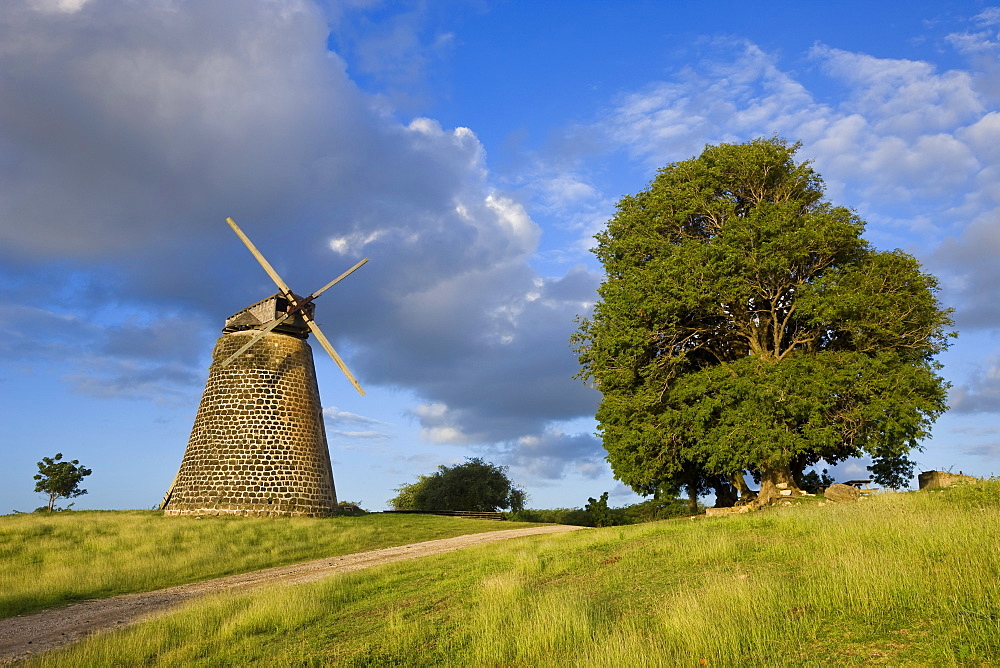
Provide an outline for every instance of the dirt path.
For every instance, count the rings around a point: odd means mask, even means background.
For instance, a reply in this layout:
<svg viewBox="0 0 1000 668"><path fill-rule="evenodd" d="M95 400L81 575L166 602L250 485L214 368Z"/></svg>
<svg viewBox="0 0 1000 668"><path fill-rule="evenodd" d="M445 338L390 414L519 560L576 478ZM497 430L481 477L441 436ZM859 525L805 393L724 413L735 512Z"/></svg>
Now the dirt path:
<svg viewBox="0 0 1000 668"><path fill-rule="evenodd" d="M556 525L473 534L321 559L193 583L145 593L127 594L105 599L95 599L37 613L0 620L0 663L9 663L77 641L91 634L127 626L155 614L164 612L191 598L232 589L242 589L274 583L297 584L314 581L336 573L353 571L388 563L424 557L523 536L572 531L583 527Z"/></svg>

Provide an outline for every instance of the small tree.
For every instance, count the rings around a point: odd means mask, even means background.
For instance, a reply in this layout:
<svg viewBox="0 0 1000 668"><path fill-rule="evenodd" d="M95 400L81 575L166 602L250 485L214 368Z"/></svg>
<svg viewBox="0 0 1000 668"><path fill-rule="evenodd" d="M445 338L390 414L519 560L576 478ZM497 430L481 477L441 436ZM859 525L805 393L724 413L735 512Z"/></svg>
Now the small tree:
<svg viewBox="0 0 1000 668"><path fill-rule="evenodd" d="M36 481L35 491L49 495L49 499L46 511L53 512L55 501L59 498L73 498L87 493L87 489L80 489L79 486L83 478L91 474L91 470L79 465L79 460L65 461L60 461L63 457L62 453L57 453L54 458L44 457L37 464L39 472L33 477Z"/></svg>
<svg viewBox="0 0 1000 668"><path fill-rule="evenodd" d="M596 527L603 527L615 525L611 511L608 505L609 492L604 492L599 499L588 498L588 502L585 507L585 511L591 524Z"/></svg>
<svg viewBox="0 0 1000 668"><path fill-rule="evenodd" d="M812 470L802 475L798 484L800 488L810 493L818 493L835 482L833 477L829 475L827 469L823 469L821 474L814 470Z"/></svg>
<svg viewBox="0 0 1000 668"><path fill-rule="evenodd" d="M525 492L515 486L506 474L508 467L495 465L484 461L480 458L469 458L466 463L450 467L441 465L434 474L427 476L418 476L418 481L395 489L399 494L389 502L395 509L422 510L459 510L493 512L503 509L522 510L527 497Z"/></svg>

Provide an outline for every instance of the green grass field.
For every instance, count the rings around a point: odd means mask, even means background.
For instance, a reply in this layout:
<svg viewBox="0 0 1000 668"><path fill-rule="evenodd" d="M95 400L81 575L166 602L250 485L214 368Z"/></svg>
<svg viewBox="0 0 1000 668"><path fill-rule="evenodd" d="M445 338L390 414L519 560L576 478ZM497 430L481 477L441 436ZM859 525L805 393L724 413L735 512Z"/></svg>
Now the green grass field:
<svg viewBox="0 0 1000 668"><path fill-rule="evenodd" d="M537 525L417 515L366 515L355 517L313 518L164 517L158 511L82 511L47 515L31 514L0 516L0 618L27 613L74 601L156 589L227 575L314 559L472 533Z"/></svg>
<svg viewBox="0 0 1000 668"><path fill-rule="evenodd" d="M30 665L77 666L133 665L194 666L576 665L581 666L998 665L1000 651L1000 480L938 492L878 495L853 504L776 508L754 514L588 530L561 535L535 537L337 576L305 586L275 586L250 593L220 595L188 604L178 612L40 657Z"/></svg>

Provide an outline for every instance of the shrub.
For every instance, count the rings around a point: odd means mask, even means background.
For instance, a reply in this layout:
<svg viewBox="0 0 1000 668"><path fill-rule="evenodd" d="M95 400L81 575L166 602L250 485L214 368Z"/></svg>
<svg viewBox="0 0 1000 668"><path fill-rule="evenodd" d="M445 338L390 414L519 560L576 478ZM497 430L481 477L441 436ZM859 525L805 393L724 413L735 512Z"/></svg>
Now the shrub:
<svg viewBox="0 0 1000 668"><path fill-rule="evenodd" d="M508 508L514 511L522 510L527 496L523 490L516 487L506 474L509 467L495 465L478 458L469 458L466 463L449 467L442 464L434 474L427 476L418 476L417 482L397 488L398 495L389 502L396 510L455 510L493 512Z"/></svg>

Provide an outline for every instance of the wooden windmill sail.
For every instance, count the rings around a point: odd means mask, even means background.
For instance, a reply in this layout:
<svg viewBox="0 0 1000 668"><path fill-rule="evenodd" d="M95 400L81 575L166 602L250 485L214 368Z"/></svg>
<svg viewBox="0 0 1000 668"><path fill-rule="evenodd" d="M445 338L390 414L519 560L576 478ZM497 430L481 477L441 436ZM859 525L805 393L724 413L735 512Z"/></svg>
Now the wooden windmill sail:
<svg viewBox="0 0 1000 668"><path fill-rule="evenodd" d="M314 321L314 299L368 262L367 257L306 298L293 293L269 263L231 218L226 220L275 283L279 292L229 317L215 347L209 375L181 467L161 505L165 515L229 514L267 516L298 515L327 515L335 512L337 501L311 349L306 340L311 332L361 395L365 392Z"/></svg>

